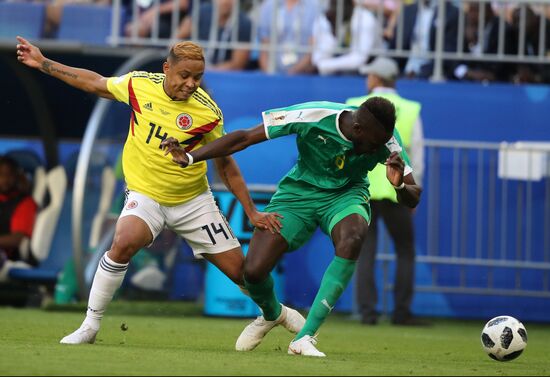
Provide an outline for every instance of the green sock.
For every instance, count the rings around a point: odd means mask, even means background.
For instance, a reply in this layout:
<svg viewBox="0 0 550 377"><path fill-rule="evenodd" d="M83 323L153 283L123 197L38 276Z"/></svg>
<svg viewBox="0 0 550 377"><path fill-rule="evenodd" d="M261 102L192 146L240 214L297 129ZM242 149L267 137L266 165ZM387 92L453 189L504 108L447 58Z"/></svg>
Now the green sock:
<svg viewBox="0 0 550 377"><path fill-rule="evenodd" d="M262 282L254 284L250 283L245 280L245 286L254 302L261 308L265 320L272 321L278 318L281 313L281 305L275 294L274 287L274 282L272 277L270 274L269 277Z"/></svg>
<svg viewBox="0 0 550 377"><path fill-rule="evenodd" d="M321 326L339 298L347 286L355 270L356 261L346 259L335 256L325 272L320 287L313 304L310 310L305 324L301 331L296 336L295 341L306 335L313 336Z"/></svg>

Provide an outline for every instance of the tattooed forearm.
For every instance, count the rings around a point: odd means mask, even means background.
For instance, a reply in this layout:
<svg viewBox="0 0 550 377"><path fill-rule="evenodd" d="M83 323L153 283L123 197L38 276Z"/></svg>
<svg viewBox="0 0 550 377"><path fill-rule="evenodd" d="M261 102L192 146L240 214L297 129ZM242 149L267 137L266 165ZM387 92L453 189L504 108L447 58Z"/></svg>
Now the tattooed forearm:
<svg viewBox="0 0 550 377"><path fill-rule="evenodd" d="M50 67L52 66L52 62L47 60L45 60L42 64L42 70L44 73L51 74Z"/></svg>
<svg viewBox="0 0 550 377"><path fill-rule="evenodd" d="M52 75L56 72L62 74L60 75L68 76L74 79L78 78L78 75L74 73L61 69L56 68L51 61L47 60L42 63L42 70L46 73L50 75Z"/></svg>

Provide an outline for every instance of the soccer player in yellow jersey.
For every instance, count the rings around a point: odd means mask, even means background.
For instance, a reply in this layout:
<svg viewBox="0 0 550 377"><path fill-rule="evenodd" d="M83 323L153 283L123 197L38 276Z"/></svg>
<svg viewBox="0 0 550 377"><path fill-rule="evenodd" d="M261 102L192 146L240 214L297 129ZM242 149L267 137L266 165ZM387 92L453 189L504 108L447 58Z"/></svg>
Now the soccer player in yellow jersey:
<svg viewBox="0 0 550 377"><path fill-rule="evenodd" d="M203 48L191 42L181 42L173 45L163 66L163 73L131 72L119 77L106 78L92 71L67 66L44 57L38 48L23 38L18 37L17 58L24 64L57 78L78 89L128 104L132 110L128 135L123 152L123 169L128 190L126 202L118 220L112 246L100 260L91 289L86 317L79 329L60 340L65 344L94 343L106 307L121 284L132 256L140 249L152 243L164 227L170 228L186 240L197 257L203 257L223 271L234 282L243 287L242 271L244 258L240 245L214 201L206 177L206 162L201 162L186 170L166 157L160 145L168 136L177 139L186 151L191 151L224 135L222 113L208 94L199 87L205 68ZM231 157L223 157L215 160L215 165L223 182L242 204L252 224L261 229L279 233L281 225L277 214L257 212L237 165ZM279 322L293 333L299 331L306 320L296 311L283 306Z"/></svg>

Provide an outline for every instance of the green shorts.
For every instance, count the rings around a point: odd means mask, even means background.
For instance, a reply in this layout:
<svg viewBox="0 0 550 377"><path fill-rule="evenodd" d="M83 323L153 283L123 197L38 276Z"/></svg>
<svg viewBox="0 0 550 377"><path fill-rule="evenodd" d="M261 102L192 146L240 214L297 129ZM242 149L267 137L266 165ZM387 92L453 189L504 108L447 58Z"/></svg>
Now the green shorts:
<svg viewBox="0 0 550 377"><path fill-rule="evenodd" d="M364 184L355 184L342 189L333 190L321 189L306 183L286 180L280 184L278 189L265 209L266 212L277 212L285 217L281 220L282 225L281 234L289 244L289 251L296 250L305 244L311 237L319 225L330 238L333 227L344 218L352 214L360 214L369 224L371 216L368 187Z"/></svg>

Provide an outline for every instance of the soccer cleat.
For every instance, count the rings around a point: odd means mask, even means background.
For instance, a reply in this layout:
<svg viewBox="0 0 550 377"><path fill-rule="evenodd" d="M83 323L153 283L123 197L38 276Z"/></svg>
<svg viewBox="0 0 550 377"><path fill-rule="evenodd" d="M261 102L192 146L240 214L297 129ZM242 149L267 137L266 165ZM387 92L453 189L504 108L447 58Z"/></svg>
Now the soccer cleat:
<svg viewBox="0 0 550 377"><path fill-rule="evenodd" d="M296 334L301 331L306 321L306 320L298 311L288 307L282 305L282 311L280 316L278 320L280 319L280 324L285 328L292 333ZM287 312L285 316L283 316L283 312Z"/></svg>
<svg viewBox="0 0 550 377"><path fill-rule="evenodd" d="M301 330L305 323L305 318L297 311L282 305L281 315L275 321L266 321L263 316L259 316L244 329L237 340L235 347L237 351L250 351L257 347L268 332L276 326L281 325L291 332L293 333L297 333Z"/></svg>
<svg viewBox="0 0 550 377"><path fill-rule="evenodd" d="M315 346L317 343L317 339L309 335L305 335L299 339L291 342L288 348L288 354L293 355L297 355L319 357L326 357L325 353L318 350Z"/></svg>
<svg viewBox="0 0 550 377"><path fill-rule="evenodd" d="M64 337L60 342L62 344L87 344L85 343L94 344L98 330L95 330L88 326L83 324L81 327L72 333Z"/></svg>

